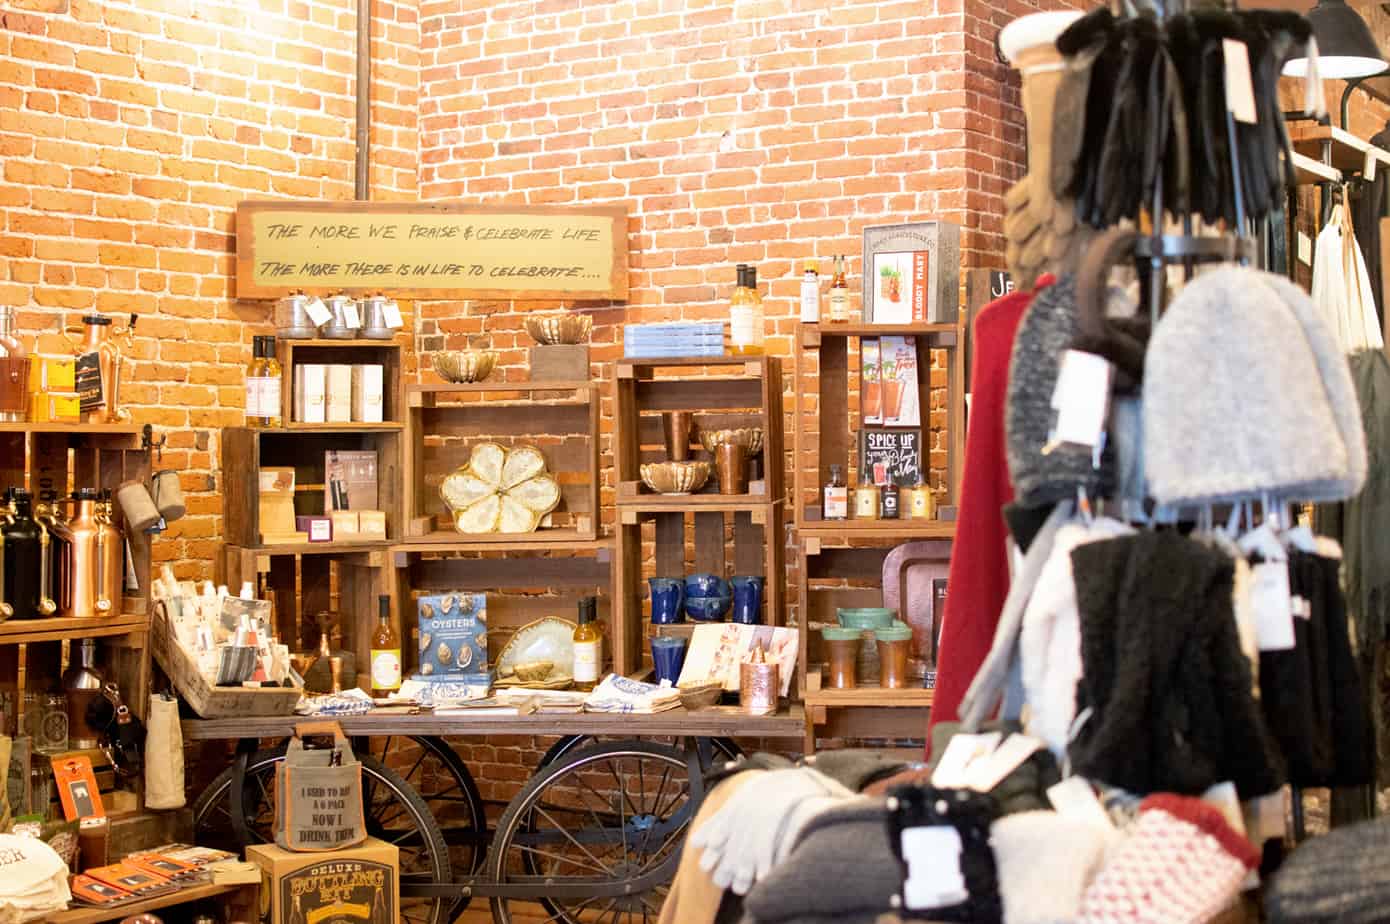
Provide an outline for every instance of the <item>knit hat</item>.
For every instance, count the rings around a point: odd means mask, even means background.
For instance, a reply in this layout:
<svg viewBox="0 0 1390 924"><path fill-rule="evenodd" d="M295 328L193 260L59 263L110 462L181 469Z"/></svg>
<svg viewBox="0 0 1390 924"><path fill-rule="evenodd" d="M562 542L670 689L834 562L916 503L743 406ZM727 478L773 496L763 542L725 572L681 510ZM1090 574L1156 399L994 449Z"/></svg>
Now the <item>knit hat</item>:
<svg viewBox="0 0 1390 924"><path fill-rule="evenodd" d="M1166 924L1204 924L1234 901L1249 870L1256 868L1260 856L1247 840L1230 827L1219 810L1195 798L1164 793L1146 798L1142 804L1139 819L1084 894L1076 924L1119 924L1160 921Z"/></svg>
<svg viewBox="0 0 1390 924"><path fill-rule="evenodd" d="M1163 504L1193 505L1250 499L1266 492L1297 500L1339 500L1356 494L1366 475L1365 443L1355 394L1345 358L1308 296L1279 276L1241 267L1224 267L1202 274L1183 288L1157 326L1147 356L1143 401L1145 469L1153 498Z"/></svg>
<svg viewBox="0 0 1390 924"><path fill-rule="evenodd" d="M1071 924L1076 920L1085 888L1100 867L1108 846L1119 839L1119 833L1112 827L1063 816L1053 811L1031 811L1002 817L992 825L990 838L995 857L1006 924Z"/></svg>
<svg viewBox="0 0 1390 924"><path fill-rule="evenodd" d="M1390 819L1379 819L1342 827L1304 842L1293 852L1270 882L1264 898L1268 920L1273 924L1378 924L1386 920L1386 905L1390 898L1390 865L1385 862L1386 853L1390 850Z"/></svg>

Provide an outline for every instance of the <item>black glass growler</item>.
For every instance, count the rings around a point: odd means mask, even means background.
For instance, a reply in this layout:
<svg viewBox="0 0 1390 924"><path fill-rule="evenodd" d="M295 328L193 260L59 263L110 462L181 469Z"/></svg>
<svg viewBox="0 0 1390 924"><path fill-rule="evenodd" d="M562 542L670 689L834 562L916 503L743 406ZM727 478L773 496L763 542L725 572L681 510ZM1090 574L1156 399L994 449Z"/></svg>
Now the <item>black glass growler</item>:
<svg viewBox="0 0 1390 924"><path fill-rule="evenodd" d="M0 612L11 618L25 619L38 617L41 592L41 570L42 554L39 525L34 521L29 491L13 489L7 491L7 514L0 523L0 535L3 539L3 583L0 587Z"/></svg>

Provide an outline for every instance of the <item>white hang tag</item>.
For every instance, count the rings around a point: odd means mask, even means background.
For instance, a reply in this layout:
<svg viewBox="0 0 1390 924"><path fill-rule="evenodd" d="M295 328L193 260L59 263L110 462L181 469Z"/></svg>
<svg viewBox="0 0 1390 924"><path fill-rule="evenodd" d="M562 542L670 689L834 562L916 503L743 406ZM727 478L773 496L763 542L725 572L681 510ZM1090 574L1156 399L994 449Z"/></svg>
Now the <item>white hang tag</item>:
<svg viewBox="0 0 1390 924"><path fill-rule="evenodd" d="M970 767L974 762L993 753L1002 739L1002 733L992 732L981 734L956 734L950 740L932 775L931 784L939 788L968 788L968 775Z"/></svg>
<svg viewBox="0 0 1390 924"><path fill-rule="evenodd" d="M344 303L343 312L346 327L350 329L361 328L361 323L357 307L355 303L349 301Z"/></svg>
<svg viewBox="0 0 1390 924"><path fill-rule="evenodd" d="M1313 251L1312 240L1310 236L1300 230L1297 234L1297 258L1300 263L1311 266L1313 258Z"/></svg>
<svg viewBox="0 0 1390 924"><path fill-rule="evenodd" d="M1374 182L1375 180L1378 163L1378 157L1373 149L1368 149L1365 155L1363 170L1363 179L1367 182Z"/></svg>
<svg viewBox="0 0 1390 924"><path fill-rule="evenodd" d="M967 787L979 792L989 792L1033 754L1043 748L1043 742L1036 738L1021 734L1011 734L1000 746L987 756L973 762L967 772Z"/></svg>
<svg viewBox="0 0 1390 924"><path fill-rule="evenodd" d="M901 833L901 845L902 855L908 868L908 874L903 883L903 905L912 910L938 908L960 904L968 898L969 893L959 866L963 847L958 830L948 825L906 828Z"/></svg>
<svg viewBox="0 0 1390 924"><path fill-rule="evenodd" d="M1294 649L1295 645L1292 602L1287 563L1279 561L1257 563L1252 569L1251 596L1255 618L1256 638L1259 651L1282 651Z"/></svg>
<svg viewBox="0 0 1390 924"><path fill-rule="evenodd" d="M1234 783L1228 781L1214 785L1201 795L1202 800L1221 811L1222 815L1235 831L1243 836L1247 833L1241 804Z"/></svg>
<svg viewBox="0 0 1390 924"><path fill-rule="evenodd" d="M333 316L325 304L321 299L315 297L306 302L305 309L310 319L315 326L321 326L327 323Z"/></svg>
<svg viewBox="0 0 1390 924"><path fill-rule="evenodd" d="M1311 606L1311 602L1307 599L1298 595L1291 596L1291 612L1294 617L1306 620L1310 620L1312 615Z"/></svg>
<svg viewBox="0 0 1390 924"><path fill-rule="evenodd" d="M1063 816L1113 828L1113 823L1088 782L1083 777L1071 776L1045 790L1049 801L1055 810Z"/></svg>
<svg viewBox="0 0 1390 924"><path fill-rule="evenodd" d="M1067 350L1063 356L1058 378L1050 403L1057 413L1056 422L1048 444L1071 443L1092 447L1098 445L1103 431L1108 403L1112 368L1109 362L1098 355L1077 350Z"/></svg>
<svg viewBox="0 0 1390 924"><path fill-rule="evenodd" d="M387 327L394 330L403 327L403 322L400 310L397 303L393 301L388 301L383 304L383 318Z"/></svg>
<svg viewBox="0 0 1390 924"><path fill-rule="evenodd" d="M1225 86L1227 107L1236 120L1249 124L1255 124L1258 120L1247 45L1239 40L1227 38L1222 41L1225 70Z"/></svg>

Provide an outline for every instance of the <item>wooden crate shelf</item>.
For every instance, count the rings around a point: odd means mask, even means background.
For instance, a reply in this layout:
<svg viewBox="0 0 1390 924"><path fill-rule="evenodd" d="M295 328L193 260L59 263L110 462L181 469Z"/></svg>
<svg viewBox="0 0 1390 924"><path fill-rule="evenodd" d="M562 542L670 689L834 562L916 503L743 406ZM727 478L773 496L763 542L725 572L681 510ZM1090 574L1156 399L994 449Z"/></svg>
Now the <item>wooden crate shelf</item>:
<svg viewBox="0 0 1390 924"><path fill-rule="evenodd" d="M80 618L67 617L25 620L9 620L0 624L0 645L9 645L73 639L117 636L148 632L148 617L142 613L124 613L110 617Z"/></svg>
<svg viewBox="0 0 1390 924"><path fill-rule="evenodd" d="M282 368L281 398L282 402L282 418L287 429L322 430L326 431L375 428L381 429L383 424L349 423L339 422L323 424L296 422L293 415L294 367L303 363L337 364L379 364L383 366L383 419L399 430L403 419L403 373L401 344L393 340L373 340L363 339L341 340L322 339L304 340L279 339L277 343L278 358Z"/></svg>
<svg viewBox="0 0 1390 924"><path fill-rule="evenodd" d="M239 548L266 549L288 554L291 547L319 545L299 542L287 547L263 543L259 518L259 474L262 467L293 467L297 486L319 486L317 490L297 491L294 499L296 515L324 515L326 507L322 486L325 481L325 453L332 450L375 450L377 457L378 508L386 512L387 537L395 540L401 532L402 472L400 457L403 435L399 426L344 429L337 426L326 430L240 427L223 428L221 436L221 463L225 542ZM302 554L327 554L315 548Z"/></svg>
<svg viewBox="0 0 1390 924"><path fill-rule="evenodd" d="M402 544L394 547L388 579L393 600L392 612L403 641L403 665L406 676L418 669L418 627L416 599L423 595L474 592L487 593L487 628L489 663L492 667L515 630L544 617L557 617L575 622L579 597L597 596L599 621L603 624L608 657L614 657L617 634L613 631L612 540L590 540L582 548L548 549L515 548L480 550L474 548L458 549L454 555L435 548Z"/></svg>
<svg viewBox="0 0 1390 924"><path fill-rule="evenodd" d="M451 529L438 529L420 536L407 537L392 546L393 551L422 552L550 551L580 551L608 547L610 543L604 539L590 536L586 533L571 529L540 529L533 533L517 534L496 534L474 537Z"/></svg>
<svg viewBox="0 0 1390 924"><path fill-rule="evenodd" d="M926 737L934 690L918 688L891 689L874 686L866 686L842 690L825 688L822 666L818 664L808 673L804 704L805 728L804 748L807 755L815 751L817 737L861 739L922 739Z"/></svg>
<svg viewBox="0 0 1390 924"><path fill-rule="evenodd" d="M441 545L479 549L496 545L594 540L599 536L599 390L595 384L546 382L526 383L483 382L468 384L411 385L407 393L404 544ZM546 457L547 469L561 484L561 505L549 515L550 524L528 534L492 534L473 537L451 531L451 516L438 492L441 481L468 461L472 446L487 440L508 447L533 445Z"/></svg>
<svg viewBox="0 0 1390 924"><path fill-rule="evenodd" d="M856 540L886 538L904 541L931 539L954 539L956 525L954 521L930 520L901 520L851 520L839 521L805 520L798 526L798 533L804 542L814 541L825 547L852 545Z"/></svg>
<svg viewBox="0 0 1390 924"><path fill-rule="evenodd" d="M320 433L347 433L400 431L404 429L404 425L399 422L370 423L360 422L314 423L290 422L280 429L290 431L304 431ZM270 432L267 427L261 432Z"/></svg>

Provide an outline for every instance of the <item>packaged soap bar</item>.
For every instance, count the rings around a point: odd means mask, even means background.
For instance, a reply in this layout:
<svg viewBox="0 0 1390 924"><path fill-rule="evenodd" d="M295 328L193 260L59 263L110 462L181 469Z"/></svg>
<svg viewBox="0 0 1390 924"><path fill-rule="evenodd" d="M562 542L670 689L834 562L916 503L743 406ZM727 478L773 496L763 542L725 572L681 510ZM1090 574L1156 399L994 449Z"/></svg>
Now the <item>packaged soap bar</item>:
<svg viewBox="0 0 1390 924"><path fill-rule="evenodd" d="M486 595L479 593L453 593L419 597L419 673L422 678L435 678L444 675L476 674L487 671Z"/></svg>
<svg viewBox="0 0 1390 924"><path fill-rule="evenodd" d="M352 367L352 385L351 390L352 420L358 422L379 423L384 421L384 367L379 364L356 364Z"/></svg>
<svg viewBox="0 0 1390 924"><path fill-rule="evenodd" d="M329 364L326 368L326 421L332 423L352 422L353 366L346 364Z"/></svg>
<svg viewBox="0 0 1390 924"><path fill-rule="evenodd" d="M297 364L294 368L294 417L296 421L307 423L326 423L326 404L327 366L322 364Z"/></svg>

